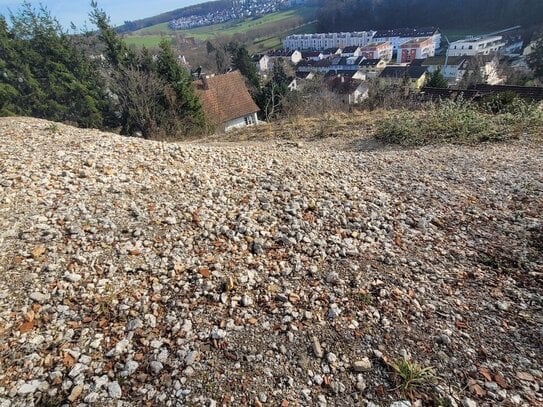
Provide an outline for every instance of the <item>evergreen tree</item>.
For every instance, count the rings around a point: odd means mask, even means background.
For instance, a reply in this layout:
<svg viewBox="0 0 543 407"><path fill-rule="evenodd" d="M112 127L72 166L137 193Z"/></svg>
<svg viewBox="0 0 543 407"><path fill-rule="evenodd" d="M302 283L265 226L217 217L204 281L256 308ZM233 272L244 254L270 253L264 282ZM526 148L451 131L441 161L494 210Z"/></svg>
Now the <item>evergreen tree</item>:
<svg viewBox="0 0 543 407"><path fill-rule="evenodd" d="M139 65L140 63L141 69L145 72L151 72L156 71L156 65L152 55L148 48L147 49L144 45L143 47L140 56L140 60Z"/></svg>
<svg viewBox="0 0 543 407"><path fill-rule="evenodd" d="M250 56L246 48L237 44L230 44L229 48L232 54L232 62L233 66L241 72L245 77L251 86L257 90L260 86L260 81L257 69Z"/></svg>
<svg viewBox="0 0 543 407"><path fill-rule="evenodd" d="M190 121L191 125L198 127L205 127L205 121L201 103L195 93L190 76L186 69L182 68L177 61L170 44L166 39L163 39L158 47L160 48L156 65L158 74L166 83L170 84L176 93L179 116L187 121Z"/></svg>
<svg viewBox="0 0 543 407"><path fill-rule="evenodd" d="M17 87L18 78L13 69L13 64L16 60L16 54L7 28L7 24L4 18L0 15L0 116L8 116L18 114L20 111L18 105L18 101L21 96Z"/></svg>
<svg viewBox="0 0 543 407"><path fill-rule="evenodd" d="M129 48L110 25L107 15L93 2L92 21L99 29L99 36L106 49L106 58L110 66L109 85L113 93L119 97L119 104L121 132L128 135L140 133L146 138L157 137L179 137L205 129L206 125L201 104L194 91L190 75L179 63L169 42L165 38L161 41L156 62L146 48L139 54Z"/></svg>
<svg viewBox="0 0 543 407"><path fill-rule="evenodd" d="M290 91L288 87L290 81L283 65L278 62L274 66L271 80L257 93L256 101L263 112L267 120L275 118L283 113L284 103L285 98Z"/></svg>
<svg viewBox="0 0 543 407"><path fill-rule="evenodd" d="M103 127L103 114L108 104L105 89L102 85L95 66L74 43L69 35L63 32L58 22L43 8L37 11L25 2L19 14L12 16L11 26L9 30L3 18L0 23L0 61L2 76L0 82L1 101L0 114L18 114L44 118L57 121L72 122L84 127Z"/></svg>
<svg viewBox="0 0 543 407"><path fill-rule="evenodd" d="M539 79L543 81L543 34L538 38L533 46L532 53L528 55L527 60L528 65L532 70L534 72L534 76Z"/></svg>
<svg viewBox="0 0 543 407"><path fill-rule="evenodd" d="M121 66L126 67L135 65L135 56L133 50L129 49L125 42L117 34L114 28L110 24L110 20L105 11L99 8L97 2L93 0L91 3L92 10L90 14L91 22L97 26L99 31L99 37L101 41L105 46L106 52L106 58L113 67L117 68Z"/></svg>
<svg viewBox="0 0 543 407"><path fill-rule="evenodd" d="M433 72L432 73L426 85L426 86L430 87L439 88L448 88L448 83L444 76L442 74L440 69L438 69Z"/></svg>

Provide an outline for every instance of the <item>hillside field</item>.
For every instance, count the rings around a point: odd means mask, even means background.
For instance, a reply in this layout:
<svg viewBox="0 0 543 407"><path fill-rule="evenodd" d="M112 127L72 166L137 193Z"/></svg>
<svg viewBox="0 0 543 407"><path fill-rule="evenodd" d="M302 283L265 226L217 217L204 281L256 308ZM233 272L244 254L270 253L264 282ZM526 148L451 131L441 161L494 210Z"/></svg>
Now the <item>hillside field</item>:
<svg viewBox="0 0 543 407"><path fill-rule="evenodd" d="M315 8L308 7L305 7L268 14L260 17L249 18L242 21L233 21L185 30L174 31L169 28L167 23L159 24L136 31L133 33L125 36L126 43L137 47L144 46L152 48L157 46L163 37L171 37L177 33L203 41L219 36L232 36L236 34L246 34L256 30L267 29L271 29L297 21L301 18L307 22L312 20L316 10ZM276 47L280 42L279 35L288 34L299 31L290 29L287 33L281 32L273 37L265 38L267 44L271 44L270 48ZM298 28L307 30L307 25Z"/></svg>

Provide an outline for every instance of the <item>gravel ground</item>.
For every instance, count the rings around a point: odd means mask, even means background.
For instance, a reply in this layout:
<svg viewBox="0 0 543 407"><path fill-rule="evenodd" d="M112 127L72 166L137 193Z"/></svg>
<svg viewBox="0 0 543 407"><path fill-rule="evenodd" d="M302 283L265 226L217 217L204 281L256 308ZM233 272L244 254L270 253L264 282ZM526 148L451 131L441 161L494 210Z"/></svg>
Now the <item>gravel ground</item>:
<svg viewBox="0 0 543 407"><path fill-rule="evenodd" d="M34 119L9 118L0 120L0 406L62 405L229 406L412 406L543 405L543 147L525 142L471 146L446 146L404 150L347 151L320 144L271 141L266 143L209 145L198 143L167 144L126 138L91 130L81 130ZM394 373L393 366L404 359L414 374L416 365L433 368L428 376L407 382Z"/></svg>

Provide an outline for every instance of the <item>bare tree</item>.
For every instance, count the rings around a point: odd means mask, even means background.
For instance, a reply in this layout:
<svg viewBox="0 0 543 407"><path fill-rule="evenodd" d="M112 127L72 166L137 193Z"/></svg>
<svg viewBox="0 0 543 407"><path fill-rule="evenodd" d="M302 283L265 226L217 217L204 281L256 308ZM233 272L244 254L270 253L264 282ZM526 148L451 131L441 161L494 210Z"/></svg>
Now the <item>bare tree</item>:
<svg viewBox="0 0 543 407"><path fill-rule="evenodd" d="M131 127L134 133L139 131L144 138L151 138L156 137L161 131L157 123L161 122L160 116L164 115L164 110L161 106L164 96L167 84L162 80L153 72L144 72L134 68L129 68L124 70L118 75L119 87L119 92L118 97L123 111L130 111Z"/></svg>

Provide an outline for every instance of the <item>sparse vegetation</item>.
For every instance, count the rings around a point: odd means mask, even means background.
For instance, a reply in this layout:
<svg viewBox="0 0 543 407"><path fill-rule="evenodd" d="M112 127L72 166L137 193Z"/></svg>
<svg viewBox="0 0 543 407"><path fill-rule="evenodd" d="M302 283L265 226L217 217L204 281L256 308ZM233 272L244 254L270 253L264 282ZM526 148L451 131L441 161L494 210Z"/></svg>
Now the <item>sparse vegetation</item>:
<svg viewBox="0 0 543 407"><path fill-rule="evenodd" d="M415 112L404 110L397 114L390 115L381 121L378 126L376 136L383 141L408 146L442 143L448 142L466 144L489 141L500 141L517 138L524 134L537 138L541 138L541 129L543 125L543 115L541 109L535 106L519 100L510 105L505 112L493 113L492 108L484 105L480 106L463 101L452 102L448 101L434 105L430 105L428 109Z"/></svg>
<svg viewBox="0 0 543 407"><path fill-rule="evenodd" d="M53 123L51 125L47 126L46 130L49 132L53 134L56 134L60 132L60 129L58 125L59 124Z"/></svg>
<svg viewBox="0 0 543 407"><path fill-rule="evenodd" d="M429 388L436 379L435 371L433 367L422 367L417 362L408 360L404 358L390 364L395 374L395 379L398 383L398 387L401 391L403 396L414 399L418 393L428 391Z"/></svg>

